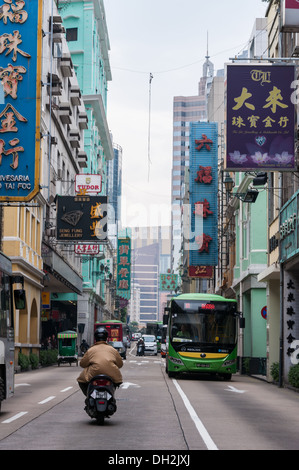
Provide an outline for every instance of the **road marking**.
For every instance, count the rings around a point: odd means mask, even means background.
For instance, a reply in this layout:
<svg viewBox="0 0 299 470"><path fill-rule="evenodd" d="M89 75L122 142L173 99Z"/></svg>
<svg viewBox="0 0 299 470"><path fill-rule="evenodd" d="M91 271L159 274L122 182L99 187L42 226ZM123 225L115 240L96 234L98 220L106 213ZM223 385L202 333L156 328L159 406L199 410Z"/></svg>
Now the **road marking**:
<svg viewBox="0 0 299 470"><path fill-rule="evenodd" d="M25 412L21 412L8 419L4 421L1 422L4 424L8 424L17 419L23 416L28 413L27 411Z"/></svg>
<svg viewBox="0 0 299 470"><path fill-rule="evenodd" d="M70 387L68 387L60 391L61 392L65 392L73 388L71 385Z"/></svg>
<svg viewBox="0 0 299 470"><path fill-rule="evenodd" d="M26 383L22 383L18 384L15 384L15 389L16 387L25 386L32 386L30 384Z"/></svg>
<svg viewBox="0 0 299 470"><path fill-rule="evenodd" d="M229 388L224 390L229 391L231 391L236 393L240 393L241 394L247 392L244 390L239 390L236 388L232 386L228 386Z"/></svg>
<svg viewBox="0 0 299 470"><path fill-rule="evenodd" d="M37 403L39 404L44 404L50 401L55 398L55 396L51 396L47 398L40 402Z"/></svg>
<svg viewBox="0 0 299 470"><path fill-rule="evenodd" d="M121 387L121 388L126 389L127 389L131 386L138 388L140 388L140 386L136 384L128 382L126 382L122 384Z"/></svg>
<svg viewBox="0 0 299 470"><path fill-rule="evenodd" d="M218 450L217 446L216 445L210 436L191 404L187 397L175 379L173 379L173 382L179 393L180 394L185 406L199 433L208 449L209 450Z"/></svg>

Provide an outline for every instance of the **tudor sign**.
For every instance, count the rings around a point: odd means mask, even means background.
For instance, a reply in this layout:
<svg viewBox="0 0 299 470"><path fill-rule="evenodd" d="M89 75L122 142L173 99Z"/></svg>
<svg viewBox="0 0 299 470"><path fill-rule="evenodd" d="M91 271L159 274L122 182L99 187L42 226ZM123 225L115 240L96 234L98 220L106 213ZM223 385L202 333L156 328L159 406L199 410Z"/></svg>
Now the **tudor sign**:
<svg viewBox="0 0 299 470"><path fill-rule="evenodd" d="M100 193L102 189L102 176L98 174L77 174L75 177L75 191L78 193L82 192L91 193Z"/></svg>

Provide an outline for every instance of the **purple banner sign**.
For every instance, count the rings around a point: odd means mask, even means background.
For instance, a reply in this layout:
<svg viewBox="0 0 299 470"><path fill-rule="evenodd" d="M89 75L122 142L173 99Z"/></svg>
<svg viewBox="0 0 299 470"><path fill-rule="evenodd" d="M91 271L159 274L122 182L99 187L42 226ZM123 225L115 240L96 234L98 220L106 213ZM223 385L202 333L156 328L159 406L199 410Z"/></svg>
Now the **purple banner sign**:
<svg viewBox="0 0 299 470"><path fill-rule="evenodd" d="M294 65L262 65L258 64L244 65L227 64L227 71L226 95L227 99L226 110L226 136L227 140L226 151L226 168L231 171L293 171L296 165L294 144L295 120L294 90L295 70Z"/></svg>

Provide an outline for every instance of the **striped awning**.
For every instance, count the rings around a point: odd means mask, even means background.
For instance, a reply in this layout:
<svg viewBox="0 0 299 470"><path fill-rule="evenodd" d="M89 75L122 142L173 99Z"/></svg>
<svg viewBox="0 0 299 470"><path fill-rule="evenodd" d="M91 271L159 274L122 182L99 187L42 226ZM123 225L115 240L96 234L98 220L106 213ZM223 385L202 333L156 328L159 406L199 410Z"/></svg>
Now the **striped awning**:
<svg viewBox="0 0 299 470"><path fill-rule="evenodd" d="M57 338L59 339L64 338L62 339L67 338L77 338L77 333L72 331L63 331L65 332L58 333Z"/></svg>

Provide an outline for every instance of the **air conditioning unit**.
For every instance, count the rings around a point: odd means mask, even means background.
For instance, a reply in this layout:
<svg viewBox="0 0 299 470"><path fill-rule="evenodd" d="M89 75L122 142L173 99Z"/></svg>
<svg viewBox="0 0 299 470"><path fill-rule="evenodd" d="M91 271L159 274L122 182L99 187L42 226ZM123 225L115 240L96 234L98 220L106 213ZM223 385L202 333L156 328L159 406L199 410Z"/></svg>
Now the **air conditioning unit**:
<svg viewBox="0 0 299 470"><path fill-rule="evenodd" d="M299 46L297 45L295 45L292 53L292 57L299 57Z"/></svg>

